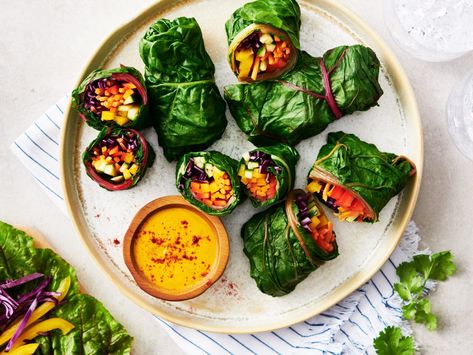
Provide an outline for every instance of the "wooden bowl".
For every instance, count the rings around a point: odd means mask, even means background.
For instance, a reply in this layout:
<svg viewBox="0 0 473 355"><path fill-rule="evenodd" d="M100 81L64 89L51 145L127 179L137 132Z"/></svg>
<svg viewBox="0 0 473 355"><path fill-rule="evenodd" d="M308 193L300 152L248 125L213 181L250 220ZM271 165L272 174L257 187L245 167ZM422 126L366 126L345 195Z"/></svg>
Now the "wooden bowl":
<svg viewBox="0 0 473 355"><path fill-rule="evenodd" d="M229 255L229 245L228 236L224 226L219 217L208 215L192 205L180 196L165 196L152 201L139 210L133 219L125 235L123 245L123 252L124 260L133 277L140 288L154 297L170 301L180 301L190 299L198 296L208 289L211 285L217 281L223 273L226 267ZM205 220L213 230L217 240L217 254L209 272L204 278L194 285L182 290L173 290L165 289L150 281L138 267L133 252L135 237L141 226L148 217L157 212L169 208L184 208L196 214Z"/></svg>

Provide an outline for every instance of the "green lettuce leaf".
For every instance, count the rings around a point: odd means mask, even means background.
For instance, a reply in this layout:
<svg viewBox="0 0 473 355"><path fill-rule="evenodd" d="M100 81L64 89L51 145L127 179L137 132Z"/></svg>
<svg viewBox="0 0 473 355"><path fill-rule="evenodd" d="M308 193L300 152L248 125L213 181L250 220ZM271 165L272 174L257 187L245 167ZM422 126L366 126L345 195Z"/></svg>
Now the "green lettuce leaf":
<svg viewBox="0 0 473 355"><path fill-rule="evenodd" d="M215 68L205 48L200 27L194 18L181 17L174 20L160 19L149 28L140 42L140 54L145 66L145 77L150 99L150 108L153 119L153 124L157 132L160 145L163 149L165 157L170 161L178 159L182 154L192 151L205 149L221 137L227 125L225 114L225 102L222 98L215 83L214 74Z"/></svg>
<svg viewBox="0 0 473 355"><path fill-rule="evenodd" d="M130 354L133 339L119 323L115 321L111 315L100 302L91 296L80 294L78 281L74 268L58 255L49 249L34 248L32 238L22 231L18 230L0 220L0 282L25 276L38 271L53 278L49 287L49 291L55 291L63 279L69 276L71 280L71 285L68 293L62 303L54 308L46 317L56 316L65 319L75 325L74 329L66 335L62 335L60 331L52 331L48 335L36 337L34 341L40 343L39 353L64 355L77 354ZM23 293L26 289L19 289L18 292Z"/></svg>
<svg viewBox="0 0 473 355"><path fill-rule="evenodd" d="M278 141L291 145L295 145L302 140L313 136L323 131L336 117L325 98L326 95L321 67L321 58L315 58L302 51L299 61L294 69L277 80L265 81L250 85L240 84L225 86L224 95L232 115L240 128L248 137L251 142L259 146L273 144ZM383 92L378 82L378 78L380 63L374 52L369 48L359 45L352 46L340 46L326 52L323 57L323 62L329 74L329 80L335 103L343 116L357 111L364 111L376 105Z"/></svg>
<svg viewBox="0 0 473 355"><path fill-rule="evenodd" d="M411 173L415 168L407 158L379 151L375 145L362 141L355 135L342 132L328 133L327 144L320 149L317 159L308 176L315 176L322 173L332 177L339 184L359 194L373 210L375 214L373 222L377 220L377 216L391 198L398 194L405 186Z"/></svg>

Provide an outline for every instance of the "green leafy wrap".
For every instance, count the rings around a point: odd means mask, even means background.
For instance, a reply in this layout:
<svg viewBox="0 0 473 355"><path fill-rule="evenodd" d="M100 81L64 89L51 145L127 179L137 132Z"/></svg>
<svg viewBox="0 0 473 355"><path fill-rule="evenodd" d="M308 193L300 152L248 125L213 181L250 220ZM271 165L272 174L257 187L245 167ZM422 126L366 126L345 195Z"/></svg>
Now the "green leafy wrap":
<svg viewBox="0 0 473 355"><path fill-rule="evenodd" d="M375 145L363 141L353 134L341 132L328 133L327 144L320 149L317 159L309 173L309 181L316 185L318 191L314 191L309 182L308 191L315 192L319 198L336 212L341 220L350 219L350 214L355 216L353 220L374 222L378 220L379 213L389 201L393 197L399 193L406 185L410 176L414 175L416 171L414 163L406 157L379 151Z"/></svg>
<svg viewBox="0 0 473 355"><path fill-rule="evenodd" d="M193 152L183 155L179 160L176 167L176 185L178 190L187 201L196 206L203 211L211 215L221 216L228 215L241 202L241 190L240 183L237 172L237 161L217 151L207 151L205 152Z"/></svg>
<svg viewBox="0 0 473 355"><path fill-rule="evenodd" d="M102 130L94 141L87 147L82 156L83 163L86 169L88 176L102 187L110 191L115 191L128 189L134 187L143 177L148 167L151 167L155 159L155 153L151 146L140 132L132 129L114 128L109 127Z"/></svg>
<svg viewBox="0 0 473 355"><path fill-rule="evenodd" d="M277 144L272 146L258 148L244 154L240 161L238 174L245 194L249 197L254 207L266 207L274 204L286 198L288 193L293 189L295 180L295 167L299 159L299 154L295 148L282 144Z"/></svg>
<svg viewBox="0 0 473 355"><path fill-rule="evenodd" d="M290 193L286 201L273 206L266 210L255 215L243 225L241 233L244 243L244 253L249 259L251 276L256 282L258 288L264 293L274 296L282 296L289 293L313 271L317 269L323 261L335 258L338 254L338 249L335 239L332 240L332 251L328 253L323 250L300 221L301 200L306 194L301 190L296 190ZM320 219L326 218L322 209L316 202L312 201L310 212L316 211ZM332 233L334 239L336 234Z"/></svg>
<svg viewBox="0 0 473 355"><path fill-rule="evenodd" d="M148 111L148 96L145 83L143 77L139 71L132 67L120 66L122 67L107 70L97 69L90 73L72 93L72 105L79 113L82 119L90 126L98 130L102 129L106 126L117 126L130 128L134 128L139 130L150 126L150 121ZM120 86L125 83L133 84L136 88L131 90L132 94L122 93L114 91L107 94L111 96L124 94L123 102L114 106L117 110L116 114L112 115L114 118L102 116L104 111L111 112L103 106L105 94L102 94L102 98L99 97L96 90L103 90L112 88L116 85ZM128 115L120 116L118 112L126 112Z"/></svg>
<svg viewBox="0 0 473 355"><path fill-rule="evenodd" d="M380 63L374 52L369 48L360 45L340 46L326 52L322 58L315 58L303 51L298 63L294 69L277 80L267 81L249 85L238 84L225 87L224 93L231 112L239 127L248 137L249 141L259 146L273 144L275 140L291 145L295 145L302 140L313 136L321 132L333 121L356 111L363 111L375 106L383 92L378 82L378 78Z"/></svg>
<svg viewBox="0 0 473 355"><path fill-rule="evenodd" d="M145 66L145 76L150 98L150 108L153 119L153 124L157 132L160 145L163 149L165 157L170 161L177 159L186 152L205 149L221 137L227 125L225 114L225 102L222 98L215 83L214 75L215 67L205 49L200 27L194 18L181 17L174 20L160 19L149 28L140 42L140 54Z"/></svg>
<svg viewBox="0 0 473 355"><path fill-rule="evenodd" d="M256 81L275 78L292 69L297 61L298 51L300 47L299 38L301 19L300 8L296 0L257 0L246 4L235 11L225 25L229 48L228 53L229 62L234 73L237 74L241 81ZM257 73L257 77L252 78L242 74L238 67L240 59L235 53L242 49L252 49L253 51L249 69L255 66L254 61L257 50L265 46L265 40L259 41L261 34L276 35L281 41L286 41L285 46L290 49L288 57L284 59L284 66L280 67L275 66L274 70L265 70ZM260 52L260 58L264 59L264 54Z"/></svg>
<svg viewBox="0 0 473 355"><path fill-rule="evenodd" d="M71 284L65 299L44 317L48 318L59 317L71 323L76 327L65 335L56 331L49 332L46 336L38 336L33 340L40 345L36 353L53 355L106 354L115 355L131 353L132 337L128 335L122 325L118 323L101 303L93 297L80 293L78 280L74 268L58 255L49 249L39 249L34 247L32 238L22 231L16 229L4 222L0 222L0 282L15 279L38 272L51 276L50 290L55 292L63 278L70 277Z"/></svg>

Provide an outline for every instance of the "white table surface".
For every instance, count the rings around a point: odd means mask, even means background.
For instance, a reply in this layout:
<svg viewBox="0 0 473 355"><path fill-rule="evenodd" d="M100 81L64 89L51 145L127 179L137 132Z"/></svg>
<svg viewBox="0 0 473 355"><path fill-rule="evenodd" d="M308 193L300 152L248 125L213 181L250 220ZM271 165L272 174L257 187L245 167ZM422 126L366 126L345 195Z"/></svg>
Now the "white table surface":
<svg viewBox="0 0 473 355"><path fill-rule="evenodd" d="M0 0L0 162L0 219L12 224L31 228L45 236L59 253L76 267L81 282L87 291L102 301L135 338L135 354L178 354L182 353L152 316L121 295L105 275L98 271L94 262L84 249L69 220L56 208L21 164L7 148L41 114L75 84L85 62L107 34L153 2L152 0L131 1L127 0L34 0ZM473 163L459 153L448 135L445 116L445 104L450 91L473 66L473 54L448 63L427 63L413 58L397 47L389 36L382 17L382 1L352 0L339 0L345 5L355 11L391 45L405 69L416 94L423 122L425 142L425 168L421 192L414 215L424 241L434 251L452 249L459 269L455 277L438 288L430 297L434 311L440 318L439 330L431 333L421 326L415 326L415 338L425 354L468 354L473 347L472 328L470 324L473 307L470 297L473 293L473 210L471 202L473 198Z"/></svg>

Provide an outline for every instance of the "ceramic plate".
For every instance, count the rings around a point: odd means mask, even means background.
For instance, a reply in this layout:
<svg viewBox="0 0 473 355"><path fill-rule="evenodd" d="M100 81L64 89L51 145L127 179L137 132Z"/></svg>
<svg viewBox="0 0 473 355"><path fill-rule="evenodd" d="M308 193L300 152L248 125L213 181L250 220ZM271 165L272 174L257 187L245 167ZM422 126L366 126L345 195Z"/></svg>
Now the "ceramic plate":
<svg viewBox="0 0 473 355"><path fill-rule="evenodd" d="M98 132L83 124L76 112L68 109L63 133L62 148L62 181L68 207L76 227L87 248L105 273L109 275L118 288L140 306L165 319L181 325L209 331L245 333L271 330L296 323L323 311L345 297L369 279L383 264L395 248L412 214L418 194L422 172L423 148L421 124L414 95L403 70L390 50L379 37L356 16L332 0L300 1L302 13L301 45L303 49L316 56L320 56L327 50L338 45L361 43L373 48L382 62L380 82L384 92L377 107L345 117L330 125L326 131L297 145L302 159L298 162L296 187L303 188L307 173L326 137L328 132L341 130L354 133L364 140L375 143L380 149L409 156L417 165L417 174L402 193L390 201L380 215L380 222L373 224L334 223L341 255L314 272L289 295L276 298L261 293L249 275L249 263L242 251L239 227L257 211L247 201L223 220L230 237L230 258L226 271L220 280L201 296L185 302L167 302L151 297L138 287L124 263L122 249L123 237L135 213L148 202L161 196L177 194L174 184L175 163L169 163L164 159L154 131L150 129L144 133L157 152L157 160L138 186L128 191L108 192L89 179L81 163L81 153ZM93 56L85 68L80 80L97 67L109 68L124 64L144 70L138 51L138 43L151 23L160 17L174 18L180 16L194 16L201 26L207 50L215 64L217 84L222 91L223 85L237 82L227 62L227 46L224 24L234 10L244 4L243 0L197 0L185 2L160 1L108 37ZM239 159L243 152L252 148L227 111L228 126L224 135L212 148Z"/></svg>

